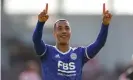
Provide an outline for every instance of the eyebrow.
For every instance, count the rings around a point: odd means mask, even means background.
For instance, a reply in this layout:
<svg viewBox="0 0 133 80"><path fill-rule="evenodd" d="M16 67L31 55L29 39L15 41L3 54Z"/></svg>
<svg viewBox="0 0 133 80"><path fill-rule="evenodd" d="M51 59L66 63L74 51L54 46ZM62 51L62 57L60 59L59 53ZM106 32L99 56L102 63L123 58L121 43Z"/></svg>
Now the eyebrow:
<svg viewBox="0 0 133 80"><path fill-rule="evenodd" d="M69 28L69 26L64 26L67 27Z"/></svg>

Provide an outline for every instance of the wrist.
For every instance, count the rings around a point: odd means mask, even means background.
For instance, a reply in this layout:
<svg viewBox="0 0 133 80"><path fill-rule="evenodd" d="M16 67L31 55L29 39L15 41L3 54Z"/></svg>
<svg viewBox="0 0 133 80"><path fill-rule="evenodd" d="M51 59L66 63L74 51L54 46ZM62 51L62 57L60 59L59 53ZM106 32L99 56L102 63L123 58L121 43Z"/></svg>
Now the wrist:
<svg viewBox="0 0 133 80"><path fill-rule="evenodd" d="M44 21L38 20L39 23L45 23L47 21Z"/></svg>
<svg viewBox="0 0 133 80"><path fill-rule="evenodd" d="M109 24L102 23L103 28L104 27L107 27L108 29Z"/></svg>
<svg viewBox="0 0 133 80"><path fill-rule="evenodd" d="M102 22L103 25L108 26L109 24L109 22Z"/></svg>
<svg viewBox="0 0 133 80"><path fill-rule="evenodd" d="M47 21L41 20L38 19L38 21L43 23Z"/></svg>
<svg viewBox="0 0 133 80"><path fill-rule="evenodd" d="M46 22L42 22L38 20L37 24L42 25L46 24L44 23Z"/></svg>

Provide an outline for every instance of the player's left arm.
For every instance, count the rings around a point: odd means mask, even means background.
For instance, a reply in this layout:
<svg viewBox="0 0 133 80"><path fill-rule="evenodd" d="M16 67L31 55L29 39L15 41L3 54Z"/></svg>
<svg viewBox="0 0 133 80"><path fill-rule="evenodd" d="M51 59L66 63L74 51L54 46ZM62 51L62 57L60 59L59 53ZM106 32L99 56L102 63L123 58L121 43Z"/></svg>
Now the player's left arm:
<svg viewBox="0 0 133 80"><path fill-rule="evenodd" d="M87 58L90 59L94 57L101 49L105 44L107 38L109 25L112 17L111 12L110 14L108 10L105 10L105 4L103 4L103 19L100 32L95 42L85 48L85 53Z"/></svg>

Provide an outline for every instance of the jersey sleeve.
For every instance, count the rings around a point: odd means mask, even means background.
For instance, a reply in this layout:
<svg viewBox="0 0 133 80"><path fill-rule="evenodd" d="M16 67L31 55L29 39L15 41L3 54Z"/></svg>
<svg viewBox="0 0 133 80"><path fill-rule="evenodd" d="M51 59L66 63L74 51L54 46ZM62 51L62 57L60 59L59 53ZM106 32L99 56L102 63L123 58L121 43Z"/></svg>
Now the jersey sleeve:
<svg viewBox="0 0 133 80"><path fill-rule="evenodd" d="M45 22L40 22L38 21L34 32L33 35L32 39L34 44L34 48L37 54L37 55L42 56L46 53L48 46L44 43L42 39L43 27Z"/></svg>
<svg viewBox="0 0 133 80"><path fill-rule="evenodd" d="M95 58L95 56L101 49L105 44L107 38L108 30L108 26L110 25L106 25L102 24L100 32L96 40L96 41L93 42L93 43L86 47L82 47L82 51L83 59L85 59L86 62L87 58L89 60L93 58L94 56Z"/></svg>

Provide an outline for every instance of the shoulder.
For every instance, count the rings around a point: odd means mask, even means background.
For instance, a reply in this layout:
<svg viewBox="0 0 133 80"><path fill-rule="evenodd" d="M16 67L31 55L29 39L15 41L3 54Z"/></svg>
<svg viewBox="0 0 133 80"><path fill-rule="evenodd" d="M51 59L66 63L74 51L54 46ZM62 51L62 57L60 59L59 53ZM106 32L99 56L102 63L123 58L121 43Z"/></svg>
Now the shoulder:
<svg viewBox="0 0 133 80"><path fill-rule="evenodd" d="M48 52L52 53L50 52L54 50L54 46L53 45L45 44L45 46L46 48L44 53L50 53Z"/></svg>
<svg viewBox="0 0 133 80"><path fill-rule="evenodd" d="M83 51L84 51L85 47L83 46L80 46L76 47L72 47L71 49L74 51L80 51L78 52Z"/></svg>
<svg viewBox="0 0 133 80"><path fill-rule="evenodd" d="M45 44L45 46L49 49L53 49L55 47L53 45Z"/></svg>
<svg viewBox="0 0 133 80"><path fill-rule="evenodd" d="M86 47L82 46L77 46L79 47L72 47L72 49L84 49Z"/></svg>

